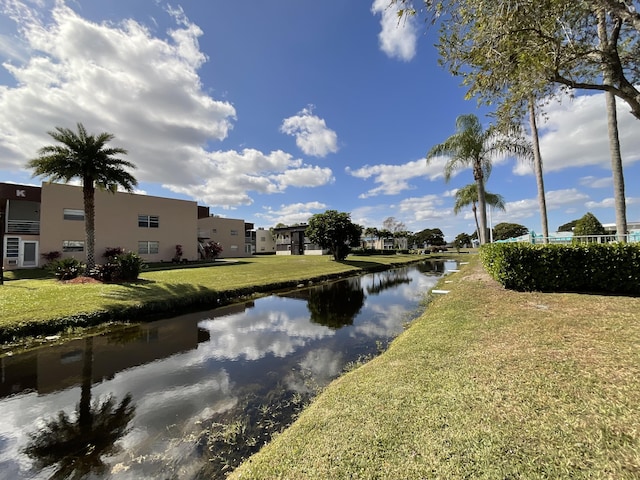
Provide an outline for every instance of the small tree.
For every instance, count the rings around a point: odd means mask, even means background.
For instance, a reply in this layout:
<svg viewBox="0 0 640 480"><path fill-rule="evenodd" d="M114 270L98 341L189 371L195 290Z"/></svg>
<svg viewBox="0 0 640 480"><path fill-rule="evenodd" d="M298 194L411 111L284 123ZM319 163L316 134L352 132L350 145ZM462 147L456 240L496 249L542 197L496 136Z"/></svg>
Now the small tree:
<svg viewBox="0 0 640 480"><path fill-rule="evenodd" d="M529 232L528 228L522 225L513 223L507 223L503 222L498 224L494 227L494 240L505 240L511 238L518 237L526 234Z"/></svg>
<svg viewBox="0 0 640 480"><path fill-rule="evenodd" d="M588 213L578 220L574 228L574 235L577 236L598 235L602 235L606 233L604 228L600 222L592 213L588 212Z"/></svg>
<svg viewBox="0 0 640 480"><path fill-rule="evenodd" d="M336 261L345 259L349 252L352 246L358 246L362 232L362 227L351 222L350 214L333 210L329 210L324 213L314 215L310 218L308 226L305 232L305 236L312 242L318 245L322 248L328 249Z"/></svg>
<svg viewBox="0 0 640 480"><path fill-rule="evenodd" d="M466 233L461 233L456 236L456 237L454 241L454 245L456 249L465 248L471 245L472 245L472 239L470 235Z"/></svg>

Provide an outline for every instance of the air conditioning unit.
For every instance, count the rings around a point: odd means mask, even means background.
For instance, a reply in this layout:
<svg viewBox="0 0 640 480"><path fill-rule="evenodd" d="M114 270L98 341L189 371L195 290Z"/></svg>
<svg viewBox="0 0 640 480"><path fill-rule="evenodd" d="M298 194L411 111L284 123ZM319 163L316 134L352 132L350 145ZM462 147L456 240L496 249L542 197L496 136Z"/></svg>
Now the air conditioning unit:
<svg viewBox="0 0 640 480"><path fill-rule="evenodd" d="M8 265L13 266L18 265L18 260L16 259L8 259L7 262Z"/></svg>

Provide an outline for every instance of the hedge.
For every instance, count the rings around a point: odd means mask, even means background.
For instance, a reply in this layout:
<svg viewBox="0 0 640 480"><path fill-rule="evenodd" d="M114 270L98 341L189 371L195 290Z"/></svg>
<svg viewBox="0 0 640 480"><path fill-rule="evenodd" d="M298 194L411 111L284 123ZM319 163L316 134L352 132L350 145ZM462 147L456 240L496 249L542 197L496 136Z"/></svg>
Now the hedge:
<svg viewBox="0 0 640 480"><path fill-rule="evenodd" d="M613 243L609 244L534 245L525 243L496 243L483 245L480 250L480 258L487 272L506 288L521 291L569 292L631 294L640 294L640 244Z"/></svg>

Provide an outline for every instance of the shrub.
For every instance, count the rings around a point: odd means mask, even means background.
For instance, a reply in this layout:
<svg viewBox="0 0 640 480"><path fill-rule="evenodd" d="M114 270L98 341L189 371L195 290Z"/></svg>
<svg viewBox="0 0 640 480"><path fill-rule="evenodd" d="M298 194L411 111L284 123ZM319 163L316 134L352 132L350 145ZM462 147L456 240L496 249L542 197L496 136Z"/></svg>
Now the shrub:
<svg viewBox="0 0 640 480"><path fill-rule="evenodd" d="M207 259L215 259L223 250L223 248L219 242L211 241L203 245L206 260Z"/></svg>
<svg viewBox="0 0 640 480"><path fill-rule="evenodd" d="M129 252L125 253L121 253L115 257L115 261L119 268L118 271L118 281L130 282L135 281L138 279L140 273L144 267L144 260L137 254L133 252Z"/></svg>
<svg viewBox="0 0 640 480"><path fill-rule="evenodd" d="M586 292L640 294L640 245L619 243L605 244L537 245L522 243L506 243L504 244L488 244L481 247L480 256L486 270L498 281L507 288L522 291Z"/></svg>
<svg viewBox="0 0 640 480"><path fill-rule="evenodd" d="M62 254L58 251L52 251L50 252L42 253L41 256L48 262L46 263L50 263L60 258Z"/></svg>
<svg viewBox="0 0 640 480"><path fill-rule="evenodd" d="M71 280L81 275L84 270L84 265L79 261L74 258L64 258L57 260L55 260L48 264L46 268L53 273L58 280Z"/></svg>
<svg viewBox="0 0 640 480"><path fill-rule="evenodd" d="M107 259L110 260L114 259L117 256L125 252L124 248L120 247L107 247L104 252L102 256Z"/></svg>

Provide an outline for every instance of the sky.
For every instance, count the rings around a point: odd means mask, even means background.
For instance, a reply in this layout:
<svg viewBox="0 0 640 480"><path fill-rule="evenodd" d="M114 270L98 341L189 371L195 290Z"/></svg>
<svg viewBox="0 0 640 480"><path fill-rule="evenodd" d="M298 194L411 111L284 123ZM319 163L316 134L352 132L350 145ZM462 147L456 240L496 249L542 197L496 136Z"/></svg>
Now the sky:
<svg viewBox="0 0 640 480"><path fill-rule="evenodd" d="M425 152L454 133L458 115L473 113L488 127L490 107L479 107L474 99L465 100L465 87L438 63L437 31L417 18L400 23L388 0L306 0L166 1L0 0L0 182L41 185L24 166L43 146L56 143L47 133L57 127L74 128L79 121L91 133L109 132L116 137L109 145L125 148L139 183L137 193L196 201L222 217L239 218L263 228L307 222L310 216L330 209L350 213L352 221L366 227L381 227L390 216L413 232L439 227L450 242L461 232L472 234L476 227L470 207L454 216L455 190L473 182L471 169L460 170L447 184L441 175L447 158L438 158L427 165ZM539 125L550 232L590 211L603 223L615 223L615 216L604 95L575 92L573 96L549 103ZM498 159L485 188L504 197L507 211L490 213L490 223L512 222L538 232L542 231L533 167L515 158ZM618 101L620 137L626 183L627 221L640 221L640 125L624 102Z"/></svg>

